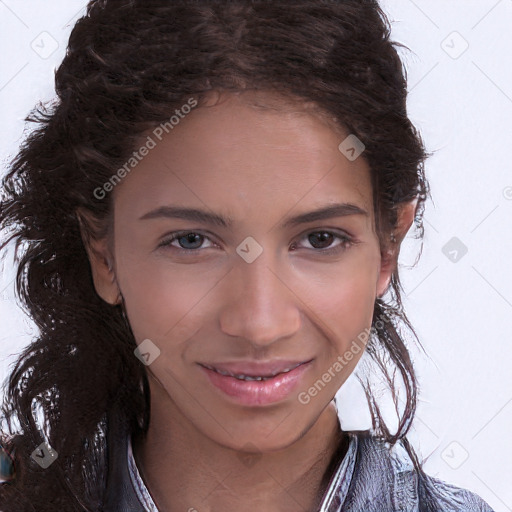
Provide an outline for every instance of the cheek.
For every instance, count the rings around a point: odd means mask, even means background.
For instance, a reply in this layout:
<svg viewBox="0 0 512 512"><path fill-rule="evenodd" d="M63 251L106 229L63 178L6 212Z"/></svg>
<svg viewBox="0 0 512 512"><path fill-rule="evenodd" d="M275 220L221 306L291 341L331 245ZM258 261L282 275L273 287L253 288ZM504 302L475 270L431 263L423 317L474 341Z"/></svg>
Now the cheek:
<svg viewBox="0 0 512 512"><path fill-rule="evenodd" d="M173 348L166 343L166 350L177 348L195 333L204 321L204 317L201 313L212 286L204 272L199 272L193 265L177 267L163 261L147 263L132 261L126 259L119 266L119 282L125 302L128 316L135 338L139 342L147 338L151 339L162 348L165 341L173 339Z"/></svg>
<svg viewBox="0 0 512 512"><path fill-rule="evenodd" d="M342 373L349 373L363 353L367 331L371 326L376 295L376 284L379 273L379 265L378 252L367 247L366 250L359 250L338 264L313 272L302 269L303 275L297 281L296 293L307 306L311 318L316 324L330 344L330 350L323 352L322 368L330 367L338 357L347 354L350 361ZM309 280L304 278L309 274Z"/></svg>
<svg viewBox="0 0 512 512"><path fill-rule="evenodd" d="M380 262L378 250L372 246L358 248L336 263L329 265L321 265L308 263L300 265L295 281L297 293L310 309L328 322L330 326L338 325L342 332L350 325L365 324L371 321L376 293Z"/></svg>

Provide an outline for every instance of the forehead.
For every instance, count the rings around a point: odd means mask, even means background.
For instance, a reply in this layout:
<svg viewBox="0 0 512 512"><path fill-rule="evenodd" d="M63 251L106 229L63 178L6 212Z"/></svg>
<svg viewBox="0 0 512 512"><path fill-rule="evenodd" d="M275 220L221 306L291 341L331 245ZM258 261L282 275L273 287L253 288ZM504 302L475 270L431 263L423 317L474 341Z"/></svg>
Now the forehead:
<svg viewBox="0 0 512 512"><path fill-rule="evenodd" d="M369 166L362 156L351 162L337 147L349 134L340 127L336 129L311 110L294 108L290 104L280 109L273 97L265 104L261 97L247 99L241 96L231 95L193 109L159 139L151 131L143 135L142 142L149 136L156 144L114 190L116 209L130 205L134 214L161 205L173 203L201 205L237 217L262 216L262 211L280 214L294 208L316 207L343 201L356 203L368 211L372 211L372 192Z"/></svg>

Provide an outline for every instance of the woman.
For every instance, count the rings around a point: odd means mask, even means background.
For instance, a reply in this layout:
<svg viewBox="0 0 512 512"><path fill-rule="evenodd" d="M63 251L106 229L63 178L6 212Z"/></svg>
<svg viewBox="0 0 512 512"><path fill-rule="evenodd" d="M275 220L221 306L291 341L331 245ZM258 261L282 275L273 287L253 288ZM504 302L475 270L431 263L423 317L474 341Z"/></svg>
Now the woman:
<svg viewBox="0 0 512 512"><path fill-rule="evenodd" d="M411 327L401 307L397 260L401 242L415 219L419 227L428 190L423 168L426 151L406 112L406 83L385 16L374 0L271 2L96 0L73 29L65 59L56 74L57 102L34 117L40 124L22 148L5 179L0 222L20 249L17 288L41 334L24 352L11 375L4 410L10 426L2 445L15 462L11 479L0 487L1 510L206 511L259 510L267 511L491 511L479 496L426 475L406 437L415 413L417 382L402 333ZM387 363L399 370L407 396L396 433L387 427L368 384L365 388L374 423L371 432L342 431L333 397L367 351L395 389Z"/></svg>

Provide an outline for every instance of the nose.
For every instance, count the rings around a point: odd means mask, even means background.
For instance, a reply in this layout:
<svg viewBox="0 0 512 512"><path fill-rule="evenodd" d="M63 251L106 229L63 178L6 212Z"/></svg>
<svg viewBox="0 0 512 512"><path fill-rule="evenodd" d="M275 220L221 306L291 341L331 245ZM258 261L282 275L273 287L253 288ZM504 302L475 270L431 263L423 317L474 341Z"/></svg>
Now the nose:
<svg viewBox="0 0 512 512"><path fill-rule="evenodd" d="M258 259L249 264L242 260L238 262L228 275L227 280L224 284L224 302L220 315L220 327L225 334L244 339L256 347L263 347L269 345L282 338L290 337L299 330L301 322L301 315L298 306L300 302L293 292L291 287L277 270L275 265L269 266L269 261L265 258L263 253Z"/></svg>

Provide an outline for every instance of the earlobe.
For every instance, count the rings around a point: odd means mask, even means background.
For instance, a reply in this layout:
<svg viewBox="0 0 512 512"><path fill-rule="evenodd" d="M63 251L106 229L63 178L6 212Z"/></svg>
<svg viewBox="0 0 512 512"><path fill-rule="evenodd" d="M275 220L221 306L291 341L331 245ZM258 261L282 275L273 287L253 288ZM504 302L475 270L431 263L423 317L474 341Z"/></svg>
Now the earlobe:
<svg viewBox="0 0 512 512"><path fill-rule="evenodd" d="M392 277L398 263L398 259L401 243L407 234L414 220L417 208L418 198L413 199L415 200L400 205L397 214L397 223L396 227L390 236L390 241L381 252L381 266L377 285L376 294L378 298L382 297L386 292L391 282Z"/></svg>
<svg viewBox="0 0 512 512"><path fill-rule="evenodd" d="M95 238L91 228L91 219L88 213L81 210L76 213L80 228L83 244L88 256L93 281L96 292L104 301L112 305L120 304L121 300L121 294L117 282L113 262L114 260L108 245L108 240L106 236L102 238Z"/></svg>
<svg viewBox="0 0 512 512"><path fill-rule="evenodd" d="M392 275L394 271L396 265L395 252L393 249L389 249L385 252L381 252L381 264L379 276L377 284L376 294L377 298L381 298L387 290L391 282Z"/></svg>

